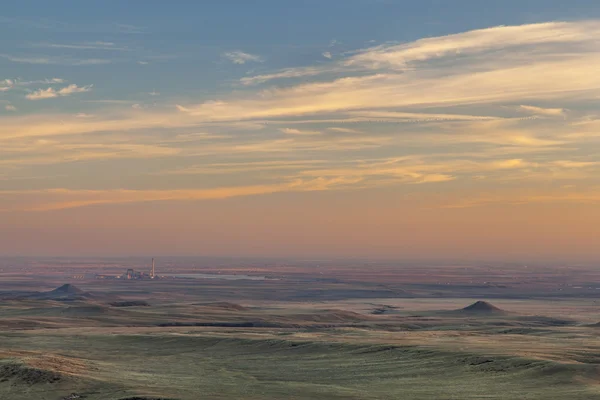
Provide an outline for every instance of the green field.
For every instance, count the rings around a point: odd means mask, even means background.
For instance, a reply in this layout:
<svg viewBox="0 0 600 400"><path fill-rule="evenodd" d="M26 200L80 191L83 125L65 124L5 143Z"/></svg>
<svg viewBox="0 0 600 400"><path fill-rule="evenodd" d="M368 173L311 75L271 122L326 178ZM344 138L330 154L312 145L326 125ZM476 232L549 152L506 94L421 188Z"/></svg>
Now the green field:
<svg viewBox="0 0 600 400"><path fill-rule="evenodd" d="M452 297L421 296L390 298L388 288L363 290L360 283L349 283L355 289L339 291L332 300L331 283L294 284L293 280L272 282L206 282L201 280L105 283L91 280L85 290L68 285L59 290L36 291L24 285L20 292L9 292L0 303L0 399L17 400L232 399L368 399L454 399L600 399L600 340L595 299L568 297L534 299L521 296L477 302L472 298L459 298L463 286L457 286ZM273 284L285 291L269 291L274 300L261 299L258 292ZM324 293L319 300L308 299L305 290Z"/></svg>
<svg viewBox="0 0 600 400"><path fill-rule="evenodd" d="M9 378L0 384L1 398L54 400L75 392L89 399L118 399L136 395L161 398L188 399L423 399L433 398L454 399L510 398L527 399L591 399L600 397L578 381L584 379L594 379L598 371L593 365L570 365L513 357L491 357L415 347L398 347L383 345L364 346L342 343L299 342L273 339L255 340L176 335L78 335L13 333L0 336L3 347L16 351L29 351L33 348L41 354L61 357L57 369L71 370L60 382L28 385L21 376ZM40 355L37 363L51 362Z"/></svg>

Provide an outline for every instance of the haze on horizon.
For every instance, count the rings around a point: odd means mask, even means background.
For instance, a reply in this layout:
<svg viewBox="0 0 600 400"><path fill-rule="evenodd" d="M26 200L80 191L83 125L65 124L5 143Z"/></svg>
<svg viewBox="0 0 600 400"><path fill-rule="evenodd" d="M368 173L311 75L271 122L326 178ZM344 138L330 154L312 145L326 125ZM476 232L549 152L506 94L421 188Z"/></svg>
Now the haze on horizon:
<svg viewBox="0 0 600 400"><path fill-rule="evenodd" d="M413 2L386 0L315 1L230 0L217 2L180 2L176 7L161 1L126 2L27 1L3 5L0 21L0 255L120 255L137 254L264 256L330 256L387 258L600 261L600 3L590 0L557 1L553 0L511 0L489 4L475 0Z"/></svg>

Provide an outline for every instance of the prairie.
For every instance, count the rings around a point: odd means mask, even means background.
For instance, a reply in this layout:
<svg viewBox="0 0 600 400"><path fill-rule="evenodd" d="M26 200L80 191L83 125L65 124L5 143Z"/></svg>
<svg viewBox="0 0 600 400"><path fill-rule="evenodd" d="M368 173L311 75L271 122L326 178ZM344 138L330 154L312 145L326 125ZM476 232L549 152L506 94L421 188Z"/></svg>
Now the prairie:
<svg viewBox="0 0 600 400"><path fill-rule="evenodd" d="M58 271L39 279L12 275L10 281L0 284L0 399L34 399L51 400L76 399L311 399L600 399L600 346L596 291L583 291L581 295L555 294L555 271L542 278L532 297L517 284L500 297L493 288L490 296L473 297L473 288L462 282L460 274L441 292L421 281L421 275L397 284L384 284L376 272L364 282L356 281L354 269L346 277L336 270L333 277L311 276L310 271L299 269L288 275L277 271L275 279L195 279L144 281L69 280ZM236 268L236 273L253 273ZM472 278L470 269L463 279Z"/></svg>

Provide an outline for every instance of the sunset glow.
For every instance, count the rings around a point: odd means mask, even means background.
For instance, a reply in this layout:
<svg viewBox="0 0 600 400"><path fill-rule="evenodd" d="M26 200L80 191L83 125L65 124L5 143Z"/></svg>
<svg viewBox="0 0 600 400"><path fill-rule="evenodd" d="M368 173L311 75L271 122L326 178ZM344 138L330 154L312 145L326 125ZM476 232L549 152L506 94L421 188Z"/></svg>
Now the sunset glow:
<svg viewBox="0 0 600 400"><path fill-rule="evenodd" d="M444 23L428 24L429 11L414 5L408 9L394 2L353 0L340 9L336 2L300 2L292 9L284 2L264 1L270 11L261 13L247 2L188 2L175 13L166 2L150 2L126 9L51 9L12 5L0 13L0 253L6 255L133 255L151 252L170 255L335 256L420 259L599 260L600 224L600 6L585 15L537 14L534 21L527 9L510 0L501 14L472 1L457 2L486 16L467 23L451 16ZM243 29L244 19L252 19L252 29ZM210 20L221 15L219 26ZM310 33L302 28L310 20Z"/></svg>

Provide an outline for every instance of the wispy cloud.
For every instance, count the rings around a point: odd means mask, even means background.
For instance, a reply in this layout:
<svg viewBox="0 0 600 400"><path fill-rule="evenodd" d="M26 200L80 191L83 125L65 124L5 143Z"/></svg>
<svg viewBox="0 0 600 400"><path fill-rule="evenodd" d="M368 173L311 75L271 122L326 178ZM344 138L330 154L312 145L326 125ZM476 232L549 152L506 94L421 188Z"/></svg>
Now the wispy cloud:
<svg viewBox="0 0 600 400"><path fill-rule="evenodd" d="M562 44L585 43L592 45L596 42L600 31L600 27L597 21L570 22L557 22L512 26L504 26L482 29L439 37L421 39L410 43L397 45L385 45L361 51L344 62L347 66L358 65L377 69L381 68L404 69L412 62L419 62L447 57L454 57L458 54L465 56L473 55L496 50L518 52L531 46L535 46L537 50L545 50L542 46L550 45L550 51L560 48Z"/></svg>
<svg viewBox="0 0 600 400"><path fill-rule="evenodd" d="M112 34L116 33L129 34L142 34L147 32L146 28L130 24L116 23L76 23L50 19L51 18L24 18L4 17L0 16L0 22L6 24L10 24L12 29L23 29L27 30L36 29L60 32L77 33Z"/></svg>
<svg viewBox="0 0 600 400"><path fill-rule="evenodd" d="M566 110L562 108L545 108L527 105L522 105L518 107L521 111L536 115L555 116L565 116Z"/></svg>
<svg viewBox="0 0 600 400"><path fill-rule="evenodd" d="M97 100L84 100L84 102L88 103L109 104L131 104L136 102L132 100L112 99L99 99Z"/></svg>
<svg viewBox="0 0 600 400"><path fill-rule="evenodd" d="M46 89L40 89L31 93L26 95L26 98L30 100L37 100L68 96L77 93L81 93L88 92L92 90L92 85L80 87L75 84L72 84L57 90L51 87Z"/></svg>
<svg viewBox="0 0 600 400"><path fill-rule="evenodd" d="M279 130L285 134L292 135L318 135L322 133L318 131L301 130L293 128L283 128Z"/></svg>
<svg viewBox="0 0 600 400"><path fill-rule="evenodd" d="M25 142L20 145L16 145L0 141L3 147L0 153L0 166L9 167L47 165L100 160L105 161L119 159L147 159L174 156L181 154L181 149L164 145L159 145L153 143L117 140L91 140L87 138L79 138L78 140L66 141L47 139L38 139Z"/></svg>
<svg viewBox="0 0 600 400"><path fill-rule="evenodd" d="M555 165L564 168L588 168L595 167L600 165L600 161L580 161L562 160L558 160L551 163Z"/></svg>
<svg viewBox="0 0 600 400"><path fill-rule="evenodd" d="M20 63L34 64L51 65L83 66L92 65L109 64L112 60L93 58L83 59L66 57L44 56L19 56L3 54L0 54L0 56L13 62Z"/></svg>
<svg viewBox="0 0 600 400"><path fill-rule="evenodd" d="M361 133L361 132L355 129L348 128L342 127L328 127L327 129L330 131L334 132L347 133L354 134Z"/></svg>
<svg viewBox="0 0 600 400"><path fill-rule="evenodd" d="M305 180L297 179L283 184L222 187L211 189L157 190L73 190L61 188L56 189L21 191L0 191L0 200L17 196L26 200L18 206L13 208L6 206L2 208L0 202L0 211L48 211L99 205L167 201L191 201L220 199L243 196L260 195L281 192L316 191L328 190L337 186L343 186L351 182L340 179L328 180L323 179Z"/></svg>
<svg viewBox="0 0 600 400"><path fill-rule="evenodd" d="M248 62L263 62L263 60L260 56L247 53L240 51L233 51L231 52L227 52L223 54L223 58L224 57L229 60L235 64L240 64L240 65L244 64Z"/></svg>
<svg viewBox="0 0 600 400"><path fill-rule="evenodd" d="M277 79L313 76L329 73L344 74L354 74L372 71L385 71L399 73L412 71L420 66L442 59L447 61L443 69L455 75L452 59L459 72L462 67L463 72L481 71L482 67L489 69L501 69L526 65L533 59L535 63L542 64L556 59L558 54L586 56L593 57L600 32L600 24L596 20L573 22L558 22L513 26L502 26L437 37L422 39L410 43L394 45L388 44L355 51L350 56L325 66L292 68L267 74L244 78L240 81L245 85L263 83ZM580 49L573 54L573 50L564 46L576 46ZM470 59L480 65L474 65L468 63ZM428 75L435 75L436 67Z"/></svg>
<svg viewBox="0 0 600 400"><path fill-rule="evenodd" d="M242 78L241 83L248 85L268 82L274 79L289 79L333 73L341 79L321 79L317 82L293 84L279 89L260 90L256 95L183 106L182 110L196 116L214 120L238 119L277 118L359 110L383 112L385 108L449 107L505 103L526 104L533 100L552 102L568 94L581 100L597 98L600 91L600 76L593 71L593 66L600 64L600 57L596 51L600 28L600 21L538 24L485 29L436 38L429 38L402 45L384 46L362 50L344 60L324 66L293 68L262 75ZM543 115L556 114L559 107L548 107ZM520 109L532 113L534 108ZM539 106L536 113L544 113Z"/></svg>
<svg viewBox="0 0 600 400"><path fill-rule="evenodd" d="M441 206L443 208L464 208L481 207L493 204L508 204L512 205L529 204L595 204L600 203L600 191L596 189L582 192L573 191L571 190L559 192L560 191L537 193L528 193L521 191L515 191L502 194L495 193L494 195L483 195L476 197L449 203Z"/></svg>
<svg viewBox="0 0 600 400"><path fill-rule="evenodd" d="M171 170L162 171L156 175L218 175L254 172L271 171L300 170L321 165L327 163L327 161L319 160L275 160L271 161L232 162L212 163L201 165L194 165L189 167Z"/></svg>
<svg viewBox="0 0 600 400"><path fill-rule="evenodd" d="M253 85L267 82L272 80L281 79L299 78L319 75L323 73L325 69L318 67L303 67L301 68L293 68L287 69L269 74L260 75L245 77L239 80L244 85Z"/></svg>
<svg viewBox="0 0 600 400"><path fill-rule="evenodd" d="M118 23L114 25L116 29L119 33L132 34L139 34L146 33L147 29L144 27L139 26L130 24L126 24Z"/></svg>
<svg viewBox="0 0 600 400"><path fill-rule="evenodd" d="M66 80L59 78L50 78L52 79L47 79L26 81L21 79L5 79L0 81L0 92L5 92L16 88L38 84L57 84L64 83Z"/></svg>
<svg viewBox="0 0 600 400"><path fill-rule="evenodd" d="M54 49L62 49L85 50L96 50L119 51L132 51L129 48L115 45L115 43L109 42L98 41L94 42L86 42L70 44L52 43L41 43L34 45L37 47L49 48Z"/></svg>
<svg viewBox="0 0 600 400"><path fill-rule="evenodd" d="M243 78L244 90L220 95L218 99L145 108L142 101L100 100L129 106L94 110L92 116L80 117L71 114L5 115L0 122L0 157L4 166L34 165L72 160L111 160L117 158L177 158L180 168L173 169L182 181L190 174L243 174L250 187L261 187L264 192L318 189L323 190L376 187L392 184L424 184L455 185L454 181L478 182L483 185L586 179L600 172L587 143L598 139L598 123L587 112L600 95L600 77L593 68L600 63L597 46L600 22L590 21L490 28L399 45L388 45L360 50L340 59ZM143 201L140 194L112 194L99 203L91 203L101 192L79 200L76 194L55 204L100 204L127 201ZM86 89L73 85L62 88L44 88L30 94L33 98L51 98L80 92ZM286 84L254 89L250 84L271 83L277 78ZM264 158L285 160L266 165L255 164ZM232 166L232 159L248 162ZM313 164L307 162L316 159L326 162ZM196 192L200 199L209 192ZM162 191L156 198L163 199Z"/></svg>

